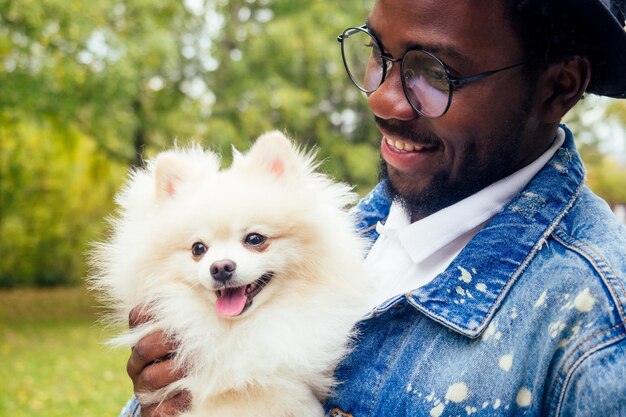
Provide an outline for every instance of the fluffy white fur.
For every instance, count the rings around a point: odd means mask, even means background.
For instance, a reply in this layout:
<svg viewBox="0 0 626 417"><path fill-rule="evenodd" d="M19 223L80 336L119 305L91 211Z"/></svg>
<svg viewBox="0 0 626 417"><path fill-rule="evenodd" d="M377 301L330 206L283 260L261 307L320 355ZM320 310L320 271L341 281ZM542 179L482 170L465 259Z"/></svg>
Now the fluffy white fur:
<svg viewBox="0 0 626 417"><path fill-rule="evenodd" d="M146 169L133 172L126 187L117 198L121 213L113 222L113 233L109 242L98 244L94 254L92 284L114 308L116 321L125 325L130 309L143 303L155 319L153 323L134 329L115 339L115 344L134 345L143 335L161 328L180 343L176 358L178 366L186 368L188 377L160 391L141 395L142 402L158 402L180 389L188 389L193 395L193 409L185 417L319 417L324 415L320 400L333 388L332 370L348 350L352 326L367 310L367 297L370 292L362 265L365 244L354 228L354 221L345 209L356 198L349 188L315 171L314 155L301 152L280 133L270 132L260 137L246 155L236 154L231 168L220 170L217 156L198 147L161 153ZM232 259L237 265L235 280L248 285L267 272L273 272L273 278L254 298L250 307L237 317L225 317L216 313L216 290L220 284L213 279L209 271L212 264L220 259ZM252 248L242 243L251 232L268 237L263 247ZM191 256L193 242L203 242L209 250L200 258Z"/></svg>

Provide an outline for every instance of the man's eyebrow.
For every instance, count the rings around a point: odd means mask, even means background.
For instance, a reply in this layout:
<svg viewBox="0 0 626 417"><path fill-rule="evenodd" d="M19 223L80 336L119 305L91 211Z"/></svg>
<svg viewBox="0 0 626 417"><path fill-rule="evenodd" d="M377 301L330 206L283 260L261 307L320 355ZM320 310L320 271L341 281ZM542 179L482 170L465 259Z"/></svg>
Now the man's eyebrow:
<svg viewBox="0 0 626 417"><path fill-rule="evenodd" d="M408 45L406 50L410 49L417 48L423 49L438 56L443 55L452 59L457 62L472 62L471 58L463 53L458 49L451 45L434 44L426 45L416 44L418 45Z"/></svg>
<svg viewBox="0 0 626 417"><path fill-rule="evenodd" d="M452 45L432 44L408 43L410 44L403 45L403 50L406 51L412 49L422 49L436 55L439 54L451 59L463 62L472 62L472 59L468 56L462 53L459 49ZM365 22L365 26L370 33L382 44L384 52L386 50L385 46L382 42L374 29L370 25L369 18L366 18Z"/></svg>

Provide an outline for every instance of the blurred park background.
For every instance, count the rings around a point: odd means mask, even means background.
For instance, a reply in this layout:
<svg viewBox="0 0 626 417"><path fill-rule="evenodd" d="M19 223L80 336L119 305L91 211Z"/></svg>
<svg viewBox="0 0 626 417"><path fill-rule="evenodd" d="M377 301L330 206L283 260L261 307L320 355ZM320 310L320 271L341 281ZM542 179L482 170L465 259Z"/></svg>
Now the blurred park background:
<svg viewBox="0 0 626 417"><path fill-rule="evenodd" d="M105 217L114 211L113 196L130 168L175 142L195 141L229 155L231 144L242 150L260 133L277 127L307 146L317 146L326 172L353 185L363 195L377 180L378 136L364 99L344 73L337 36L345 27L362 25L372 0L313 1L275 0L0 0L0 364L0 416L115 416L132 391L124 370L128 351L111 350L102 343L112 331L96 323L99 308L92 295L83 290L89 244L106 236ZM615 207L626 204L626 102L587 96L566 120L575 133L588 170L588 184Z"/></svg>

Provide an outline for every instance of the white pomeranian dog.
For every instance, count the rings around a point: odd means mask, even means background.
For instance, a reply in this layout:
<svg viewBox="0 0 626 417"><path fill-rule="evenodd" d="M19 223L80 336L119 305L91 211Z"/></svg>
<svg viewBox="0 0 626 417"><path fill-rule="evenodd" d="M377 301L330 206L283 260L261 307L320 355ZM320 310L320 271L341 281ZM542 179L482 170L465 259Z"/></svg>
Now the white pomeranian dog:
<svg viewBox="0 0 626 417"><path fill-rule="evenodd" d="M320 417L324 414L321 402L334 387L333 369L349 349L354 325L367 311L370 285L362 265L366 244L355 229L355 222L346 208L356 200L349 187L317 172L313 154L300 151L278 131L261 136L246 154L235 152L232 167L220 171L218 156L197 147L161 153L146 169L135 171L117 199L121 211L113 222L113 232L109 241L95 246L91 284L114 309L111 319L126 325L130 309L141 304L155 320L117 337L113 343L131 346L148 333L162 329L180 346L175 353L176 365L185 368L187 377L157 392L139 394L141 403L157 403L183 389L192 393L192 407L185 417Z"/></svg>

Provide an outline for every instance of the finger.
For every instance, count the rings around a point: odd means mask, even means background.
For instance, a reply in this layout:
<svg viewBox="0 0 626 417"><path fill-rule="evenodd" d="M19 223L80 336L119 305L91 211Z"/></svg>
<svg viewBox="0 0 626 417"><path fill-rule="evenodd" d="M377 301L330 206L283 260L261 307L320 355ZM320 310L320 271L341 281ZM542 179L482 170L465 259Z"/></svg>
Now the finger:
<svg viewBox="0 0 626 417"><path fill-rule="evenodd" d="M127 364L127 373L134 382L143 369L147 366L158 360L165 358L173 352L176 348L175 343L167 338L164 332L158 331L144 337L133 347L132 352Z"/></svg>
<svg viewBox="0 0 626 417"><path fill-rule="evenodd" d="M178 393L174 396L166 400L160 404L155 404L148 406L142 406L141 417L170 417L175 416L189 409L191 405L191 396L186 390Z"/></svg>
<svg viewBox="0 0 626 417"><path fill-rule="evenodd" d="M132 328L148 322L153 319L146 305L138 305L131 310L129 314L129 327Z"/></svg>
<svg viewBox="0 0 626 417"><path fill-rule="evenodd" d="M166 360L161 362L156 362L144 368L143 372L140 373L134 383L134 388L136 393L143 392L150 392L164 387L184 377L185 375L184 370L179 367L176 367L173 360Z"/></svg>

